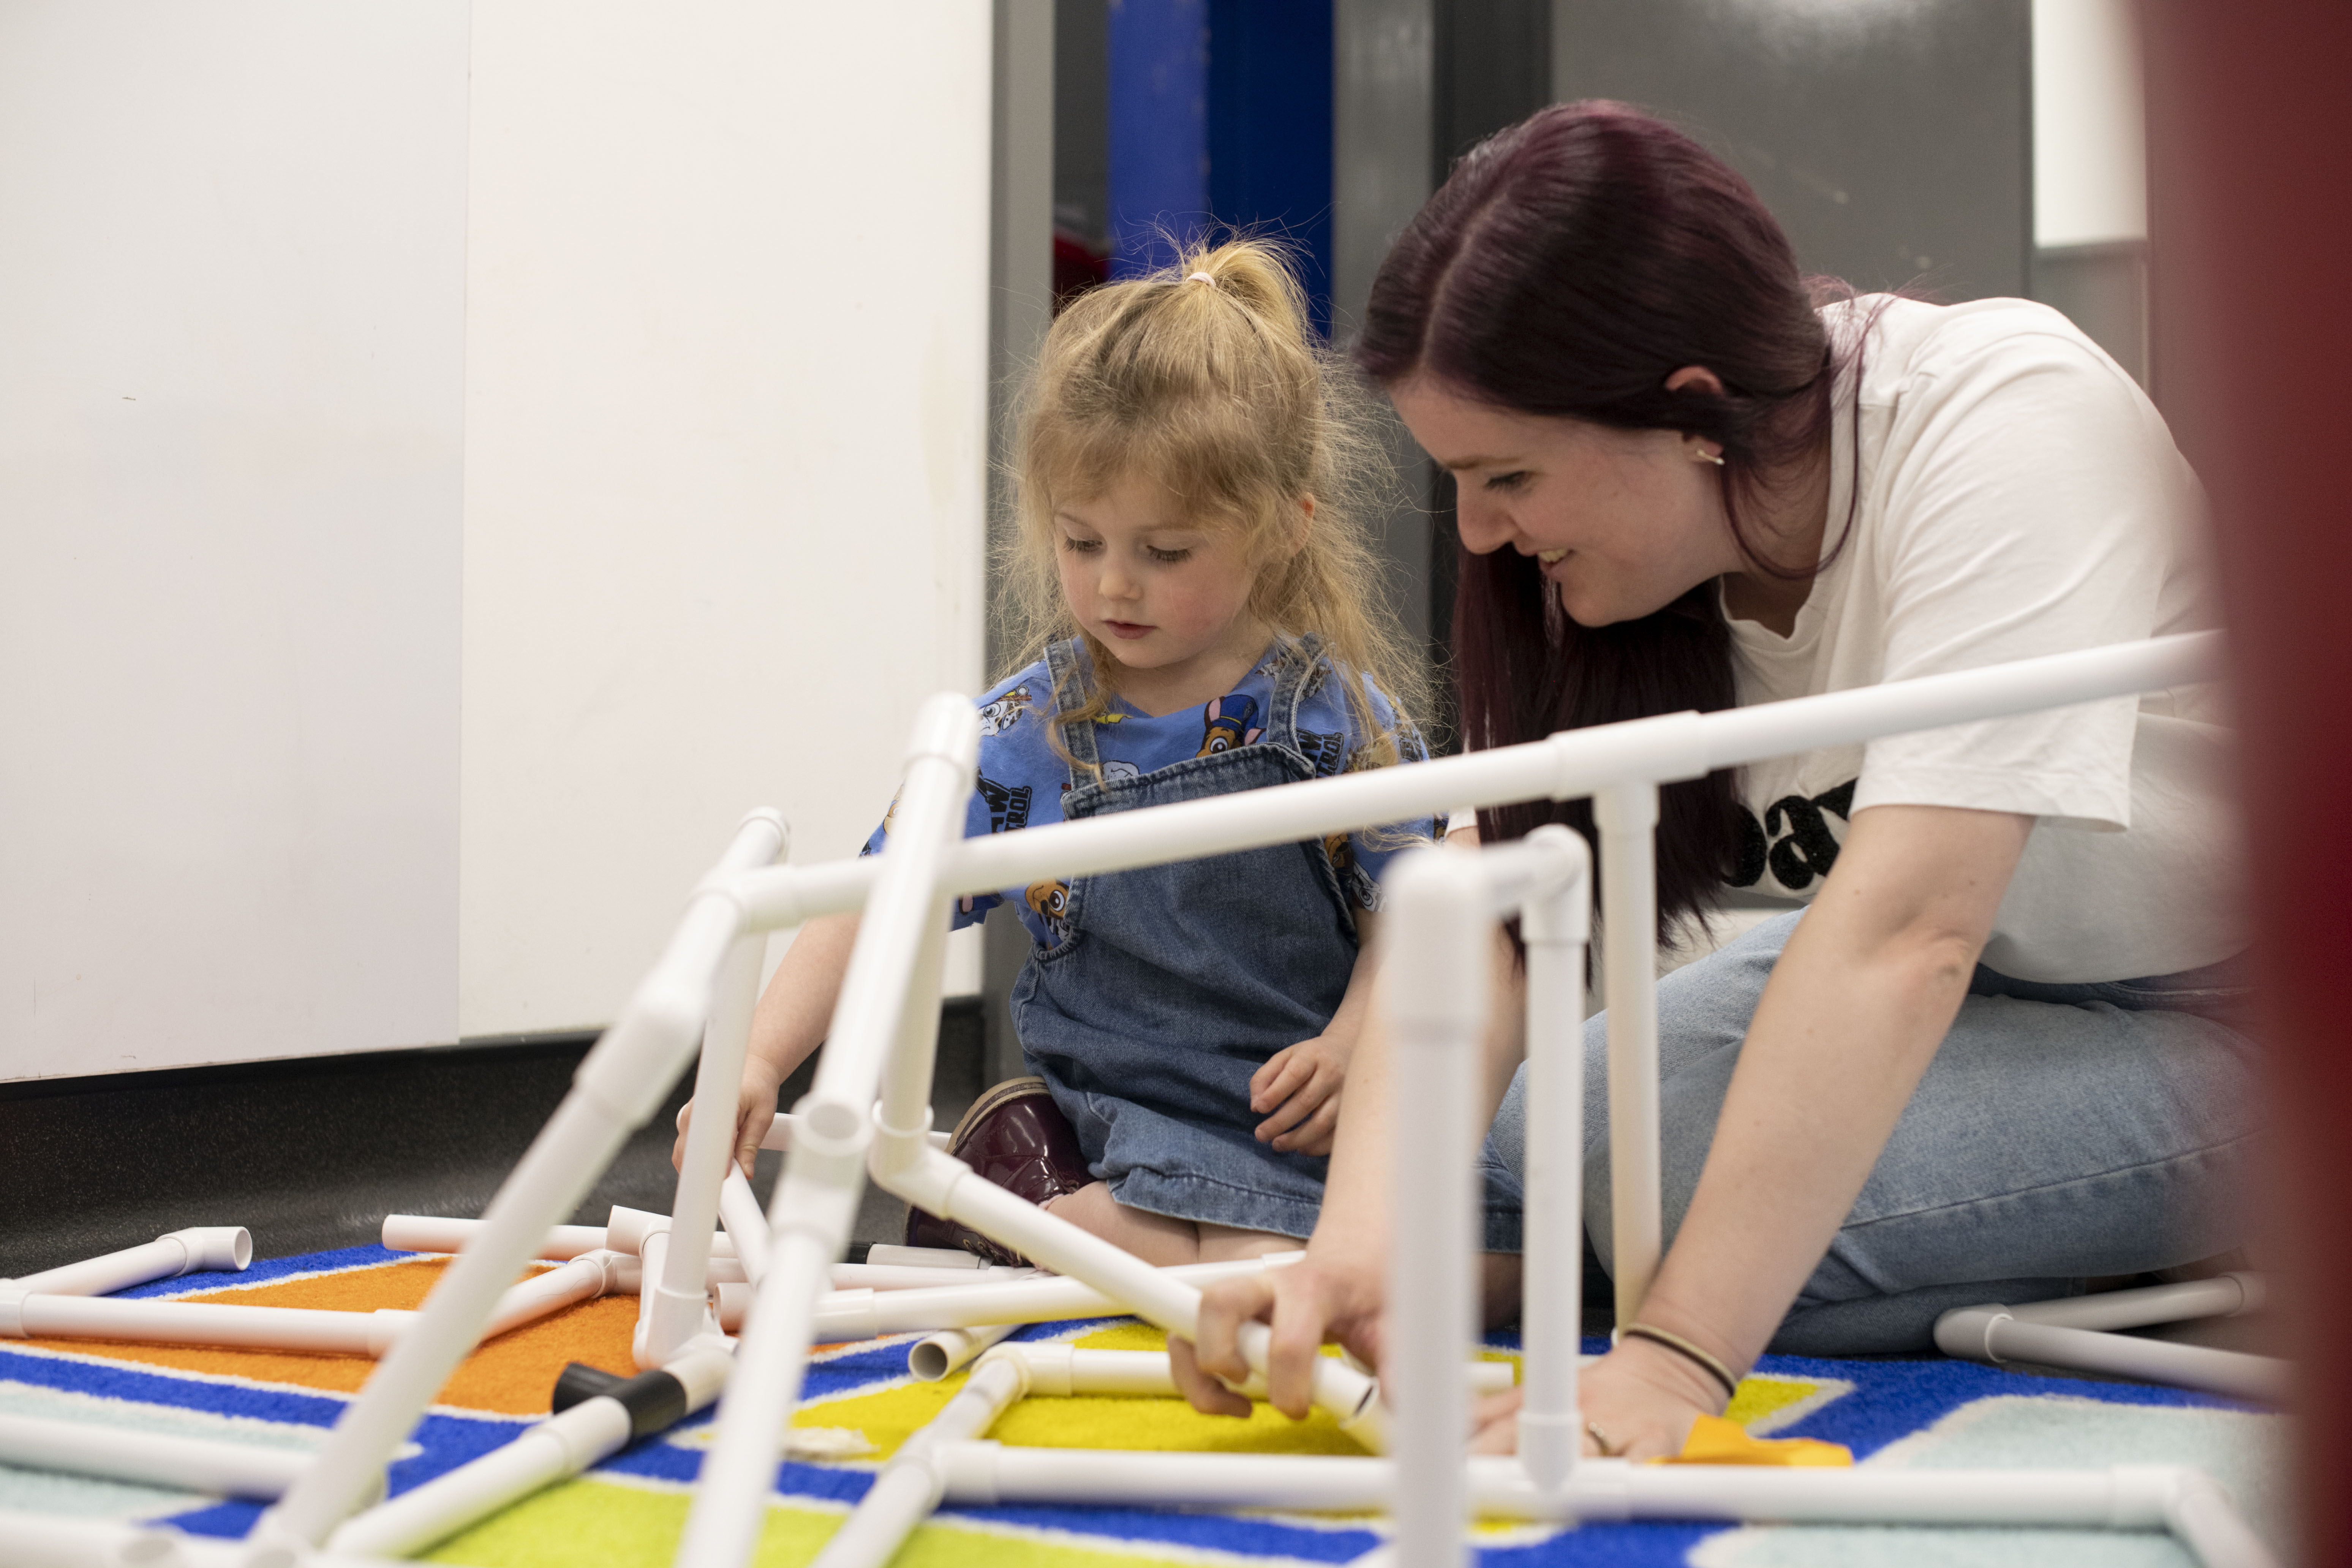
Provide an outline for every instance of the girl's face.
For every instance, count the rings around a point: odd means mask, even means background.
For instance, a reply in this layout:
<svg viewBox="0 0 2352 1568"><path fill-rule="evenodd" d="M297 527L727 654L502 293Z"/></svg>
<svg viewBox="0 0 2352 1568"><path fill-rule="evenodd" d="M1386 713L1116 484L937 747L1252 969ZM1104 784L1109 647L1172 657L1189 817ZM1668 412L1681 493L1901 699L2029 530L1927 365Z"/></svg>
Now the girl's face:
<svg viewBox="0 0 2352 1568"><path fill-rule="evenodd" d="M1223 671L1237 658L1246 669L1270 634L1247 609L1258 564L1250 559L1240 530L1198 521L1181 510L1177 498L1148 476L1128 475L1090 500L1062 502L1054 515L1061 586L1072 614L1087 633L1108 646L1127 670L1151 674L1151 689L1170 689Z"/></svg>
<svg viewBox="0 0 2352 1568"><path fill-rule="evenodd" d="M1423 449L1457 478L1459 533L1467 550L1482 555L1505 547L1538 558L1566 614L1581 626L1598 626L1648 616L1708 579L1746 570L1723 508L1717 467L1702 457L1715 447L1672 431L1627 431L1570 418L1527 415L1466 397L1435 377L1418 376L1389 389L1395 407Z"/></svg>

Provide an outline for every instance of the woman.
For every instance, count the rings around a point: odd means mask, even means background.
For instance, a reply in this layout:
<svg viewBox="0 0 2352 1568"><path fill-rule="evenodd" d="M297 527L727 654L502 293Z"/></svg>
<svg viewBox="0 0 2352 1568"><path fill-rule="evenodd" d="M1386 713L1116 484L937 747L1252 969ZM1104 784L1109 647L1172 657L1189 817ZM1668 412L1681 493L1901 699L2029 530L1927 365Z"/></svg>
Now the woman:
<svg viewBox="0 0 2352 1568"><path fill-rule="evenodd" d="M2011 300L1943 308L1890 297L1817 302L1778 226L1740 178L1670 127L1617 105L1550 108L1473 153L1401 237L1375 282L1357 353L1426 451L1457 477L1464 563L1454 625L1465 733L1482 747L1656 712L1778 700L2211 626L2193 533L2196 486L2151 405L2123 373L2053 311ZM2202 689L1892 738L1666 787L1657 848L1662 925L1701 917L1727 883L1809 901L1660 984L1666 1254L1630 1333L1583 1380L1588 1453L1669 1454L1768 1347L1812 1354L1927 1349L1935 1316L1954 1305L2066 1295L2088 1279L2194 1264L2242 1240L2232 1200L2254 1139L2252 1046L2241 1033L2222 729ZM1213 1289L1200 1320L1199 1366L1232 1377L1240 1320L1272 1319L1276 1405L1304 1413L1308 1355L1328 1335L1377 1357L1391 1131L1385 1042L1372 1030L1360 1047L1343 1104L1325 1206L1302 1266ZM1510 1079L1487 1143L1489 1300L1506 1318L1514 1300L1523 1082ZM1611 1258L1600 1021L1588 1030L1586 1175L1591 1240ZM1554 818L1589 828L1589 807L1536 804L1479 814L1489 843ZM1496 1086L1517 1056L1515 963L1503 951ZM1180 1357L1196 1405L1237 1411L1237 1399ZM1511 1447L1513 1397L1489 1407L1480 1446Z"/></svg>

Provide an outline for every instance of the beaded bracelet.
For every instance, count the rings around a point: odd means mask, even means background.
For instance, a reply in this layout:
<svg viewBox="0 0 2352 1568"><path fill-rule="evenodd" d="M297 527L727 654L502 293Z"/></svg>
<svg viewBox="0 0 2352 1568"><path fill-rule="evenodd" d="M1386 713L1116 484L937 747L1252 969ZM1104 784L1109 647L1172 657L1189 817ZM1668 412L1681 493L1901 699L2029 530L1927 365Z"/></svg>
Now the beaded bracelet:
<svg viewBox="0 0 2352 1568"><path fill-rule="evenodd" d="M1724 1389L1727 1398L1737 1394L1738 1381L1719 1359L1688 1340L1666 1331L1636 1321L1619 1330L1621 1338L1629 1336L1647 1340L1678 1353L1707 1372Z"/></svg>

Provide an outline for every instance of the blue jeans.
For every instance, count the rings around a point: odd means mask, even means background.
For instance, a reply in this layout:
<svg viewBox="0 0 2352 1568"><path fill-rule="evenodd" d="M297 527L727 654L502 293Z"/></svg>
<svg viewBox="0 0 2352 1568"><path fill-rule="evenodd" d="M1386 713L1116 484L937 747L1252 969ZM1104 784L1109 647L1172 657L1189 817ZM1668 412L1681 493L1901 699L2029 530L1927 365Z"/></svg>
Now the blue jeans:
<svg viewBox="0 0 2352 1568"><path fill-rule="evenodd" d="M2242 958L2182 974L2084 985L2022 982L1979 967L1958 1016L1837 1235L1783 1321L1770 1348L1785 1354L1845 1354L1926 1350L1942 1310L1988 1301L2021 1302L2077 1293L2084 1277L2126 1275L2184 1264L2236 1247L2246 1237L2244 1194L2259 1134L2258 1051L2243 1030L2248 999ZM1748 1024L1801 910L1772 920L1659 983L1664 1223L1670 1243L1696 1186ZM1495 1119L1484 1153L1489 1250L1517 1251L1526 1133L1523 1068ZM1604 1017L1587 1026L1585 1167L1587 1231L1604 1268L1612 1264Z"/></svg>

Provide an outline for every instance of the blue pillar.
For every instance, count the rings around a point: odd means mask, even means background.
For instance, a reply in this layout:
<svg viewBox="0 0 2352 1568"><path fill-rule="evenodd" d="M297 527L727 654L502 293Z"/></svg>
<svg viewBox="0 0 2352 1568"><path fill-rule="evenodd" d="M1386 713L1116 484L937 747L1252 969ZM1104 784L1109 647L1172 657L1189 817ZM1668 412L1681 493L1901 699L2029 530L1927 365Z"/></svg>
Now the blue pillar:
<svg viewBox="0 0 2352 1568"><path fill-rule="evenodd" d="M1332 180L1332 0L1111 0L1109 14L1109 205L1114 277L1134 277L1174 260L1166 236L1192 239L1213 221L1285 240L1295 248L1318 330L1328 332Z"/></svg>
<svg viewBox="0 0 2352 1568"><path fill-rule="evenodd" d="M1133 277L1175 259L1161 236L1171 232L1188 239L1205 227L1211 209L1209 171L1210 16L1208 0L1112 0L1109 12L1109 201L1114 277Z"/></svg>

